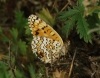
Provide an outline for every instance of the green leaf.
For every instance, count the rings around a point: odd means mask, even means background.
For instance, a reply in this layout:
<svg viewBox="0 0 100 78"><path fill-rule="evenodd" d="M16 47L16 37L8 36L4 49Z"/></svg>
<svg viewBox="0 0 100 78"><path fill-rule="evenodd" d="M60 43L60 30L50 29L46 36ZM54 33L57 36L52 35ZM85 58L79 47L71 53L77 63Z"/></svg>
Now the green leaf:
<svg viewBox="0 0 100 78"><path fill-rule="evenodd" d="M48 24L51 26L54 26L55 24L55 17L53 17L50 13L48 9L44 9L44 8L39 12L41 13L37 13L38 16Z"/></svg>
<svg viewBox="0 0 100 78"><path fill-rule="evenodd" d="M7 66L2 62L0 61L0 78L9 78L7 77L8 73L7 71L8 67L9 66Z"/></svg>
<svg viewBox="0 0 100 78"><path fill-rule="evenodd" d="M26 78L23 72L18 70L15 71L16 78Z"/></svg>
<svg viewBox="0 0 100 78"><path fill-rule="evenodd" d="M84 8L83 4L83 1L85 0L78 0L78 4L77 5L82 8L83 6Z"/></svg>
<svg viewBox="0 0 100 78"><path fill-rule="evenodd" d="M90 34L88 35L87 33L89 29L87 21L83 18L84 14L84 7L82 2L84 1L82 0L78 0L78 2L77 7L76 5L73 9L69 8L68 7L68 11L62 12L60 13L60 17L57 19L61 20L65 20L65 26L63 28L63 32L66 33L67 37L68 36L70 31L73 29L73 25L74 25L76 21L77 23L77 31L80 36L80 38L84 38L85 43L86 42L88 42L92 43L91 39L91 35ZM72 20L73 21L70 20L71 18Z"/></svg>
<svg viewBox="0 0 100 78"><path fill-rule="evenodd" d="M9 42L11 40L9 38L2 33L0 39L1 37L1 40L5 42Z"/></svg>
<svg viewBox="0 0 100 78"><path fill-rule="evenodd" d="M21 51L22 54L25 54L26 52L27 47L26 42L19 40L18 42L18 46Z"/></svg>
<svg viewBox="0 0 100 78"><path fill-rule="evenodd" d="M31 78L36 78L36 75L35 70L31 64L28 68L29 68L29 73L30 71Z"/></svg>
<svg viewBox="0 0 100 78"><path fill-rule="evenodd" d="M18 32L17 29L13 28L12 27L12 31L11 29L10 32L14 40L16 41L18 36Z"/></svg>
<svg viewBox="0 0 100 78"><path fill-rule="evenodd" d="M29 68L29 73L30 71L31 78L40 78L39 73L37 74L35 71L35 70L31 64L28 68Z"/></svg>
<svg viewBox="0 0 100 78"><path fill-rule="evenodd" d="M83 18L81 14L79 14L77 25L77 32L80 36L80 38L84 38L85 43L86 42L88 42L92 43L91 39L91 35L88 35L87 33L89 29L88 26L89 26L87 22L86 23L86 19Z"/></svg>
<svg viewBox="0 0 100 78"><path fill-rule="evenodd" d="M31 33L29 26L25 26L25 34L30 35Z"/></svg>
<svg viewBox="0 0 100 78"><path fill-rule="evenodd" d="M75 7L72 9L69 8L68 10L69 11L61 12L59 17L58 18L59 20L66 19L70 17L79 13L80 12L78 8L79 7Z"/></svg>
<svg viewBox="0 0 100 78"><path fill-rule="evenodd" d="M70 31L72 30L76 20L77 20L78 15L74 15L71 19L71 20L66 21L64 26L62 28L64 35L65 33L68 38L68 36Z"/></svg>
<svg viewBox="0 0 100 78"><path fill-rule="evenodd" d="M0 39L4 42L9 42L10 40L3 32L1 26L0 29Z"/></svg>
<svg viewBox="0 0 100 78"><path fill-rule="evenodd" d="M27 24L28 20L25 18L24 18L23 14L24 16L23 12L19 11L15 11L15 26L14 27L18 29L19 35L23 35L24 33L24 29L25 31L24 27L28 25Z"/></svg>
<svg viewBox="0 0 100 78"><path fill-rule="evenodd" d="M11 60L12 66L15 66L15 61L16 61L14 57L12 57Z"/></svg>

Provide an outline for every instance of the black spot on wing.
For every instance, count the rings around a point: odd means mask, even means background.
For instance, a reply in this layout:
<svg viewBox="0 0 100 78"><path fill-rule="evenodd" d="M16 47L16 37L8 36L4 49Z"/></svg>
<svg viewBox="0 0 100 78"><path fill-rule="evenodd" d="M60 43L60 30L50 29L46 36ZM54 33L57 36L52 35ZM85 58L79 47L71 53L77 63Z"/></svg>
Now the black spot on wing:
<svg viewBox="0 0 100 78"><path fill-rule="evenodd" d="M39 33L37 30L35 35L38 35Z"/></svg>
<svg viewBox="0 0 100 78"><path fill-rule="evenodd" d="M35 35L38 35L39 33L39 29L37 30L36 31Z"/></svg>
<svg viewBox="0 0 100 78"><path fill-rule="evenodd" d="M43 32L46 33L46 31Z"/></svg>
<svg viewBox="0 0 100 78"><path fill-rule="evenodd" d="M45 27L41 28L44 30Z"/></svg>
<svg viewBox="0 0 100 78"><path fill-rule="evenodd" d="M35 19L38 20L40 18L38 17Z"/></svg>
<svg viewBox="0 0 100 78"><path fill-rule="evenodd" d="M54 36L55 36L55 34L51 35Z"/></svg>

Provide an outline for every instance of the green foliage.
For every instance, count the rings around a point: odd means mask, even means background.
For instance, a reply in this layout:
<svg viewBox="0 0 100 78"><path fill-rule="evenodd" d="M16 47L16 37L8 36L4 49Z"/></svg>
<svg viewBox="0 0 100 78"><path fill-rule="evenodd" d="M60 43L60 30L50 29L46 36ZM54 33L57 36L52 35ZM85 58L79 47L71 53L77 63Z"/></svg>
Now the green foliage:
<svg viewBox="0 0 100 78"><path fill-rule="evenodd" d="M18 45L19 49L20 49L22 54L25 54L26 50L27 47L26 42L25 42L21 40L19 40Z"/></svg>
<svg viewBox="0 0 100 78"><path fill-rule="evenodd" d="M2 47L4 48L0 47L0 51L2 51L6 53L4 56L4 54L0 54L0 58L1 56L0 61L1 59L0 64L0 78L14 78L14 73L16 76L16 78L24 78L22 77L26 78L23 72L25 71L19 69L18 67L17 70L14 70L14 68L15 64L17 68L18 66L16 65L16 61L18 64L19 60L17 60L18 58L26 55L28 45L26 43L23 38L24 35L25 37L24 33L25 34L24 28L27 24L27 19L23 17L23 12L16 11L15 14L16 19L15 17L15 23L14 27L13 27L10 29L8 29L8 33L7 34L3 33L6 32L3 30L6 30L0 27L0 37L1 35L0 40L1 43L2 41L2 45L0 45L0 46L4 46ZM21 65L20 63L19 66Z"/></svg>
<svg viewBox="0 0 100 78"><path fill-rule="evenodd" d="M10 40L7 36L2 33L1 34L1 38L0 39L4 42L9 42Z"/></svg>
<svg viewBox="0 0 100 78"><path fill-rule="evenodd" d="M77 33L80 34L80 38L84 38L85 43L86 42L88 42L92 43L91 38L91 36L86 33L89 31L88 25L89 26L87 22L86 23L86 19L84 19L80 14L78 19L77 26Z"/></svg>
<svg viewBox="0 0 100 78"><path fill-rule="evenodd" d="M49 9L44 9L44 8L39 12L41 13L37 13L38 16L48 24L51 26L54 26L55 24L55 17L52 17L52 16L48 10Z"/></svg>
<svg viewBox="0 0 100 78"><path fill-rule="evenodd" d="M91 44L91 36L89 35L87 35L88 29L89 31L88 24L85 19L84 17L83 19L83 8L81 7L76 7L72 9L69 8L68 12L62 12L61 15L63 15L58 18L60 19L64 19L69 18L72 20L68 20L65 22L65 26L63 28L64 33L66 33L67 37L69 33L71 30L72 30L75 23L77 20L77 31L79 35L80 33L80 38L85 38L83 39L87 42L90 42ZM65 30L64 31L64 29L65 29ZM65 32L65 31L66 31L67 32Z"/></svg>
<svg viewBox="0 0 100 78"><path fill-rule="evenodd" d="M25 33L24 30L25 30L24 27L27 26L27 19L23 17L23 12L17 11L15 11L15 24L14 28L17 28L20 34L19 35L19 36Z"/></svg>
<svg viewBox="0 0 100 78"><path fill-rule="evenodd" d="M29 68L29 73L30 71L31 78L40 78L39 74L36 73L32 65L31 65L27 68Z"/></svg>
<svg viewBox="0 0 100 78"><path fill-rule="evenodd" d="M7 70L10 68L2 62L0 62L0 78L22 78L26 78L24 74L22 74L24 73L18 70L15 70L15 77L14 76L12 73L12 70Z"/></svg>
<svg viewBox="0 0 100 78"><path fill-rule="evenodd" d="M4 30L1 26L0 29L0 42L2 42L2 44L0 46L4 46L2 47L4 48L0 47L0 51L4 52L5 53L0 53L0 78L40 78L40 74L35 72L35 67L34 69L33 65L28 64L31 62L26 63L28 62L26 61L29 61L27 57L29 56L29 58L32 57L34 58L32 54L30 52L32 51L28 49L28 39L29 41L29 47L31 47L30 43L31 38L26 38L25 35L29 35L28 36L30 35L30 30L28 26L27 27L27 22L28 22L26 18L23 17L23 12L17 11L15 13L15 20L14 20L15 22L14 27L13 27L10 29L8 29L8 33L6 35L4 32L5 28ZM33 62L34 64L33 59L30 59L32 60L32 64ZM22 62L23 60L24 62L24 63ZM42 70L41 72L43 72Z"/></svg>
<svg viewBox="0 0 100 78"><path fill-rule="evenodd" d="M87 19L89 19L91 17L88 15L88 17L87 18L85 18L86 16L83 15L87 14L87 11L85 12L85 9L87 9L87 8L85 8L85 6L83 5L83 0L78 0L77 6L73 7L72 9L68 7L68 11L63 11L63 12L60 12L60 15L59 18L58 18L59 20L64 20L65 22L63 27L62 30L64 34L66 34L67 37L69 35L70 31L73 29L74 26L76 25L77 33L80 35L80 38L83 38L85 42L89 42L92 43L92 37L91 37L91 34L87 34L88 31L90 30L91 27L91 23L94 23L94 25L96 25L97 21L96 22L91 22L90 24L88 21L90 20L87 21ZM95 10L94 10L91 13L89 11L88 14L90 13L91 14L95 13L98 14L100 12L96 10L99 10L99 8L97 9L96 7ZM90 10L87 10L90 11ZM76 22L78 22L76 23ZM92 24L93 25L93 24Z"/></svg>
<svg viewBox="0 0 100 78"><path fill-rule="evenodd" d="M14 28L13 27L11 31L10 29L11 36L12 34L13 41L16 41L18 37L18 30Z"/></svg>
<svg viewBox="0 0 100 78"><path fill-rule="evenodd" d="M15 71L16 78L27 78L23 72L18 70Z"/></svg>
<svg viewBox="0 0 100 78"><path fill-rule="evenodd" d="M12 42L11 46L12 48L10 49L14 52L19 52L23 54L24 53L25 54L27 47L26 42L21 40L21 39L18 38L18 30L14 28L13 27L11 31L10 29L10 33L12 37L10 38L6 36L6 35L1 32L1 40L4 42Z"/></svg>
<svg viewBox="0 0 100 78"><path fill-rule="evenodd" d="M31 33L30 28L29 30L29 26L25 26L25 33L26 35L30 35Z"/></svg>
<svg viewBox="0 0 100 78"><path fill-rule="evenodd" d="M61 17L60 15L59 19L62 20L63 20L75 15L79 13L80 11L79 12L78 7L73 7L73 8L72 10L69 6L68 8L68 11L66 11L60 12Z"/></svg>
<svg viewBox="0 0 100 78"><path fill-rule="evenodd" d="M66 34L67 38L69 33L71 30L72 30L75 23L75 19L76 20L78 15L77 14L75 15L69 20L64 23L66 24L62 27L63 33L64 34Z"/></svg>
<svg viewBox="0 0 100 78"><path fill-rule="evenodd" d="M0 78L8 78L7 75L7 70L8 68L4 63L0 62ZM9 73L8 72L8 74L9 74Z"/></svg>

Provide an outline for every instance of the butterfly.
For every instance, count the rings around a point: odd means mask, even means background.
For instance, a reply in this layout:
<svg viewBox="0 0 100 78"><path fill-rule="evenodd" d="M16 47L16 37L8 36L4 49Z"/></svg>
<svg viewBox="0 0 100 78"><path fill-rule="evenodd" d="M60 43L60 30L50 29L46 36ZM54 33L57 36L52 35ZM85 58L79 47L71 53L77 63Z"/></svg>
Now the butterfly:
<svg viewBox="0 0 100 78"><path fill-rule="evenodd" d="M32 34L33 36L33 38L31 44L33 53L43 62L46 63L53 63L58 59L60 55L64 55L65 53L65 46L61 37L60 36L52 27L42 20L37 16L32 14L32 15L29 16L28 21L29 26Z"/></svg>

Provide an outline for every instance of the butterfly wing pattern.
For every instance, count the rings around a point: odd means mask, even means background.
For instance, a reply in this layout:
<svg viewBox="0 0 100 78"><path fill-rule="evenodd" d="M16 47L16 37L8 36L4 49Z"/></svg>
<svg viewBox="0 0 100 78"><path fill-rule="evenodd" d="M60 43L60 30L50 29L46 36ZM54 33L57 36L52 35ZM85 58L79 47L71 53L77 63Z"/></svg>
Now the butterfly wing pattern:
<svg viewBox="0 0 100 78"><path fill-rule="evenodd" d="M52 27L45 23L45 22L35 15L34 16L33 14L29 16L28 21L29 26L32 34L33 35L33 39L31 43L33 53L35 53L35 54L39 59L45 63L49 63L54 62L58 59L60 54L62 54L61 51L62 53L61 49L65 49L62 38L59 36L59 35ZM62 51L65 52L65 50Z"/></svg>

